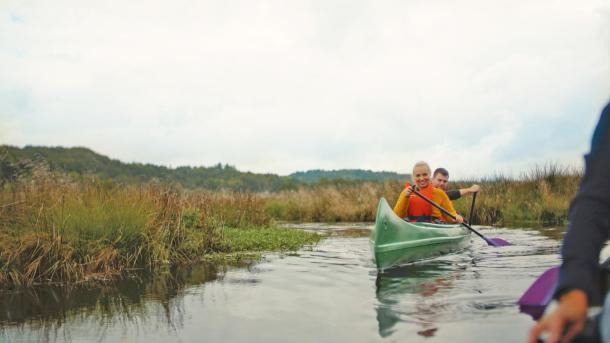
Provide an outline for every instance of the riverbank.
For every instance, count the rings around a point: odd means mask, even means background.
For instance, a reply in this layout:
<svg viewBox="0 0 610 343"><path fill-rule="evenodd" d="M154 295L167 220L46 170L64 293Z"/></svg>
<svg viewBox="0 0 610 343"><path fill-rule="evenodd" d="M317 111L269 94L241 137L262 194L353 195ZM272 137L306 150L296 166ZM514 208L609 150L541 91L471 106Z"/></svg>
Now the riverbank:
<svg viewBox="0 0 610 343"><path fill-rule="evenodd" d="M264 210L265 201L252 193L189 191L175 186L153 183L141 185L123 185L91 179L73 178L41 170L25 177L3 184L0 193L0 288L50 283L68 284L112 281L138 270L154 270L164 266L194 263L211 256L229 255L233 258L268 251L294 251L305 245L316 243L323 237L315 233L276 227Z"/></svg>

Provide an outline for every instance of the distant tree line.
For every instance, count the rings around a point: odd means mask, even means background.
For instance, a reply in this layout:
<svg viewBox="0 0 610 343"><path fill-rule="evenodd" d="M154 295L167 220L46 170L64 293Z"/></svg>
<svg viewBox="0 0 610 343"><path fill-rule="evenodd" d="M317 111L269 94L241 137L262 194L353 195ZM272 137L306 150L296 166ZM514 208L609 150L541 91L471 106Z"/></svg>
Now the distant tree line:
<svg viewBox="0 0 610 343"><path fill-rule="evenodd" d="M393 172L383 171L377 172L369 170L356 169L326 170L315 169L303 172L297 172L289 175L291 177L300 181L311 183L318 182L323 179L332 180L342 179L340 180L362 180L373 181L396 180L408 180L411 176L408 174L400 174Z"/></svg>
<svg viewBox="0 0 610 343"><path fill-rule="evenodd" d="M150 164L134 163L125 163L97 153L87 148L81 147L72 148L29 146L22 148L0 144L0 181L4 182L13 179L42 165L51 171L86 176L93 176L121 183L140 183L155 180L163 182L178 183L184 187L192 189L200 188L214 190L222 189L259 192L264 191L274 192L295 189L305 186L334 184L338 186L366 181L381 181L389 179L405 180L410 176L389 172L378 172L357 169L325 171L321 170L314 170L299 172L286 176L271 174L260 174L239 171L233 166L219 163L209 167L197 167L185 166L174 168Z"/></svg>

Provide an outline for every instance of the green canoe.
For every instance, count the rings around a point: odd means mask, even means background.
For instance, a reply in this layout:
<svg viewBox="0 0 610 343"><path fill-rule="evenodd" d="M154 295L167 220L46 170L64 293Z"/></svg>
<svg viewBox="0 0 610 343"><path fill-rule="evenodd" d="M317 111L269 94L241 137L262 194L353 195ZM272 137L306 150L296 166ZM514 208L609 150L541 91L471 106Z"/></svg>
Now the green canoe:
<svg viewBox="0 0 610 343"><path fill-rule="evenodd" d="M427 223L412 223L405 221L396 215L390 207L385 199L381 198L378 206L375 225L370 238L374 259L378 269L384 270L394 266L430 258L464 249L469 244L470 231L461 225L451 224L446 225Z"/></svg>

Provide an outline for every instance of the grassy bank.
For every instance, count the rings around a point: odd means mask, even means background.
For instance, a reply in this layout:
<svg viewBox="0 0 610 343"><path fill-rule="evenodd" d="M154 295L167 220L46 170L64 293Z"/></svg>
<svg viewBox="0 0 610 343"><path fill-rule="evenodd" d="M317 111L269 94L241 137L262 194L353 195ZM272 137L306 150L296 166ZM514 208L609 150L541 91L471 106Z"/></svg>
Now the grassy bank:
<svg viewBox="0 0 610 343"><path fill-rule="evenodd" d="M581 174L573 169L551 164L534 168L527 173L515 178L498 175L477 180L450 183L450 189L467 187L475 183L481 185L482 189L476 200L474 223L486 225L509 225L515 223L562 224L566 223L569 204L577 189ZM366 182L357 184L340 185L328 184L324 186L301 187L298 191L285 191L267 196L266 210L269 215L277 219L291 221L321 221L325 222L348 221L374 221L376 207L380 197L385 197L393 206L399 193L404 187L404 183L397 181L387 181L383 183ZM468 216L470 211L471 196L454 201L455 208L461 213Z"/></svg>
<svg viewBox="0 0 610 343"><path fill-rule="evenodd" d="M162 184L124 185L85 179L75 180L41 170L25 178L20 178L4 184L0 190L0 287L58 282L67 283L114 280L135 269L155 269L164 265L172 265L197 261L208 255L276 250L295 250L303 245L317 242L321 237L316 234L274 227L270 217L265 211L265 200L251 193L190 191Z"/></svg>

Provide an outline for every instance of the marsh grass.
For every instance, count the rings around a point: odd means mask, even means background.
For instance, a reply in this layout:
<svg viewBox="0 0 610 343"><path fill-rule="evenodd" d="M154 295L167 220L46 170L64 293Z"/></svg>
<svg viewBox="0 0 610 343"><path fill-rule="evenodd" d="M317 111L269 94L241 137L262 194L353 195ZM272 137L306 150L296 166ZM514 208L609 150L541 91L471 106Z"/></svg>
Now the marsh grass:
<svg viewBox="0 0 610 343"><path fill-rule="evenodd" d="M570 202L577 190L581 175L579 170L551 163L541 166L537 166L517 177L509 177L501 174L497 174L478 180L467 180L450 183L449 189L463 188L475 184L481 185L483 191L477 196L475 215L473 220L474 224L493 225L507 225L528 223L543 224L565 224L567 220L567 213ZM374 221L376 207L380 197L385 197L392 206L395 202L404 185L401 181L388 181L383 183L365 182L350 186L328 185L324 187L302 187L295 191L286 191L268 196L266 210L269 215L277 219L289 221L333 222ZM454 202L456 209L468 218L472 196L467 196Z"/></svg>
<svg viewBox="0 0 610 343"><path fill-rule="evenodd" d="M454 188L467 187L474 183L480 184L483 190L476 198L476 207L473 222L477 224L494 225L520 225L529 223L538 224L556 224L563 225L567 223L567 218L569 205L577 190L580 182L581 172L574 168L566 167L556 164L548 164L540 166L536 166L517 178L510 178L500 174L480 180L472 180L455 183ZM454 202L458 211L469 215L472 197L466 197Z"/></svg>
<svg viewBox="0 0 610 343"><path fill-rule="evenodd" d="M264 209L265 199L250 193L228 192L186 191L176 186L153 183L142 185L123 185L91 179L72 180L64 175L54 174L42 167L28 175L3 184L0 190L0 287L27 286L43 283L76 283L90 281L106 282L118 279L133 269L153 270L161 266L189 263L201 260L205 254L236 253L244 249L297 250L300 244L315 243L318 239L306 233L295 230L288 232L274 227ZM257 233L263 242L269 241L276 244L246 244L255 241ZM247 234L240 234L241 229L254 235L246 240Z"/></svg>
<svg viewBox="0 0 610 343"><path fill-rule="evenodd" d="M374 221L376 209L380 197L384 197L391 202L395 201L403 185L397 181L386 181L381 183L375 182L365 182L357 184L339 185L328 184L324 186L302 187L295 191L286 191L268 195L265 208L269 216L279 220L309 222L337 222L344 221L361 222Z"/></svg>

